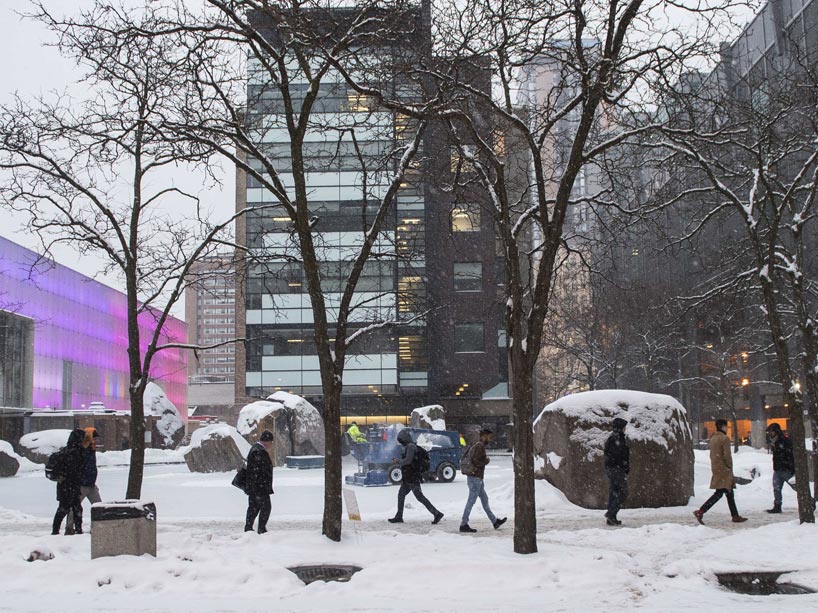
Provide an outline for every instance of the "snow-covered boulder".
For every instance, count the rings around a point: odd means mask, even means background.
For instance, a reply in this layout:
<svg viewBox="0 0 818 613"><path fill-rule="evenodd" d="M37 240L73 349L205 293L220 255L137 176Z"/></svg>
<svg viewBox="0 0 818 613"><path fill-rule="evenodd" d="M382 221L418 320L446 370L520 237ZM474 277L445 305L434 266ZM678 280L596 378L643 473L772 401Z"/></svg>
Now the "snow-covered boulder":
<svg viewBox="0 0 818 613"><path fill-rule="evenodd" d="M546 406L534 423L534 443L536 476L547 480L563 492L570 501L585 508L603 509L607 504L608 490L604 467L604 445L612 430L611 423L616 416L627 420L626 436L630 449L629 495L625 504L626 508L677 506L686 505L693 494L693 444L685 408L671 396L624 390L603 390L578 393L566 396Z"/></svg>
<svg viewBox="0 0 818 613"><path fill-rule="evenodd" d="M267 399L251 403L242 408L239 414L237 425L238 432L253 444L264 430L270 430L275 434L274 448L276 465L284 465L287 456L324 455L325 449L325 437L323 421L317 409L302 397L284 392L276 392Z"/></svg>
<svg viewBox="0 0 818 613"><path fill-rule="evenodd" d="M16 454L13 450L11 444L6 441L0 440L0 478L12 477L16 475L20 467L20 463Z"/></svg>
<svg viewBox="0 0 818 613"><path fill-rule="evenodd" d="M233 427L226 424L216 424L197 429L192 435L191 442L184 455L185 462L191 472L226 472L236 470L242 465L249 451L250 445Z"/></svg>
<svg viewBox="0 0 818 613"><path fill-rule="evenodd" d="M65 429L51 429L31 433L24 435L20 440L18 445L22 456L33 462L40 464L46 464L50 455L65 446L68 440L71 430Z"/></svg>
<svg viewBox="0 0 818 613"><path fill-rule="evenodd" d="M178 410L175 406L167 397L162 389L155 383L149 382L146 387L143 399L144 416L157 417L152 430L158 435L161 448L172 449L176 448L184 436L184 423Z"/></svg>
<svg viewBox="0 0 818 613"><path fill-rule="evenodd" d="M439 405L431 405L413 409L410 418L410 427L437 430L446 430L445 415L445 411L443 407Z"/></svg>

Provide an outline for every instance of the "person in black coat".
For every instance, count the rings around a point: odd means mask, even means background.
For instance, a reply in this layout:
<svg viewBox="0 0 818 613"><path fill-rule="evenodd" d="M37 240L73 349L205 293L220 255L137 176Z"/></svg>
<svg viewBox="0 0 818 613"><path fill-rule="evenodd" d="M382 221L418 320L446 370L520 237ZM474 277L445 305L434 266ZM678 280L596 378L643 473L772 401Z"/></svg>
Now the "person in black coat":
<svg viewBox="0 0 818 613"><path fill-rule="evenodd" d="M629 472L629 448L626 441L624 431L628 421L621 418L615 418L612 423L613 431L607 440L604 447L605 469L609 485L609 493L608 508L605 515L607 525L621 525L621 521L617 520L617 515L628 494L627 476Z"/></svg>
<svg viewBox="0 0 818 613"><path fill-rule="evenodd" d="M258 534L267 532L266 525L271 513L271 497L273 493L273 466L270 454L273 448L274 434L266 429L261 435L259 441L252 446L247 458L247 471L246 492L248 496L248 507L246 517L245 532L252 531L257 516L258 518Z"/></svg>
<svg viewBox="0 0 818 613"><path fill-rule="evenodd" d="M401 460L396 458L392 460L400 463L402 474L401 484L398 494L398 509L395 517L387 519L391 523L402 523L405 498L408 493L412 492L416 498L433 516L433 524L438 524L445 514L436 509L432 503L425 497L421 489L421 482L423 478L423 472L417 460L417 444L413 442L410 431L404 428L397 434L397 440L404 447Z"/></svg>
<svg viewBox="0 0 818 613"><path fill-rule="evenodd" d="M791 479L795 471L794 453L791 440L783 432L779 424L773 423L766 429L770 439L773 458L773 472L772 481L774 497L774 506L766 512L776 514L782 513L782 490L783 484Z"/></svg>
<svg viewBox="0 0 818 613"><path fill-rule="evenodd" d="M82 445L85 435L85 431L81 429L75 429L70 434L66 445L61 467L63 478L57 482L56 490L58 505L53 521L52 532L53 536L59 534L62 522L70 510L73 514L74 530L75 534L82 534L82 523L81 486L83 459L83 450Z"/></svg>

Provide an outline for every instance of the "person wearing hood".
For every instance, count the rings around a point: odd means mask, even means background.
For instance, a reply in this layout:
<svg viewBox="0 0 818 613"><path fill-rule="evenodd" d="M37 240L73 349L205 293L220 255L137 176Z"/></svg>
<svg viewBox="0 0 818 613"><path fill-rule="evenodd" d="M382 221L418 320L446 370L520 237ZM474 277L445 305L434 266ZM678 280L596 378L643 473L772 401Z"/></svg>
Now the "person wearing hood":
<svg viewBox="0 0 818 613"><path fill-rule="evenodd" d="M710 440L711 478L710 488L716 491L698 510L693 512L697 521L703 525L703 516L722 496L726 496L733 523L740 523L748 520L739 515L735 501L733 490L736 484L734 480L730 438L726 435L727 421L722 418L715 421L717 430Z"/></svg>
<svg viewBox="0 0 818 613"><path fill-rule="evenodd" d="M423 476L423 470L421 466L417 445L412 439L411 434L408 429L402 429L397 436L397 440L403 447L402 458L392 460L399 463L402 471L402 478L398 496L398 508L395 517L387 519L391 523L403 523L403 514L405 498L408 493L412 492L416 498L433 516L432 524L438 524L445 514L439 512L424 495L421 488L421 483Z"/></svg>
<svg viewBox="0 0 818 613"><path fill-rule="evenodd" d="M272 508L270 496L274 493L273 488L273 467L271 455L274 441L274 435L272 431L266 429L260 436L259 440L251 448L247 458L247 481L246 492L248 496L248 507L246 515L245 532L253 531L254 522L258 516L258 533L262 534L268 531L266 527Z"/></svg>
<svg viewBox="0 0 818 613"><path fill-rule="evenodd" d="M96 457L96 452L97 440L99 434L95 427L89 427L84 429L85 434L82 444L82 462L80 488L80 504L87 498L91 504L101 502L101 498L99 490L96 484L98 473ZM67 534L73 533L73 511L69 511L65 529Z"/></svg>
<svg viewBox="0 0 818 613"><path fill-rule="evenodd" d="M773 459L773 473L772 480L774 499L774 505L766 513L777 514L782 512L782 490L783 484L793 477L795 470L794 454L791 440L784 434L779 424L773 423L768 426L767 430L770 440Z"/></svg>
<svg viewBox="0 0 818 613"><path fill-rule="evenodd" d="M70 434L64 450L64 455L61 462L61 472L63 476L56 486L56 495L58 503L58 508L54 517L52 531L53 536L59 534L62 521L71 511L73 515L73 523L75 534L83 534L82 525L81 487L83 458L83 449L82 444L85 437L85 431L81 429L75 429Z"/></svg>
<svg viewBox="0 0 818 613"><path fill-rule="evenodd" d="M621 521L617 517L618 513L627 497L628 493L627 477L630 469L629 462L629 449L624 432L628 422L624 419L617 417L612 422L613 431L607 440L604 447L605 471L609 486L608 506L605 515L607 525L615 526L621 525Z"/></svg>

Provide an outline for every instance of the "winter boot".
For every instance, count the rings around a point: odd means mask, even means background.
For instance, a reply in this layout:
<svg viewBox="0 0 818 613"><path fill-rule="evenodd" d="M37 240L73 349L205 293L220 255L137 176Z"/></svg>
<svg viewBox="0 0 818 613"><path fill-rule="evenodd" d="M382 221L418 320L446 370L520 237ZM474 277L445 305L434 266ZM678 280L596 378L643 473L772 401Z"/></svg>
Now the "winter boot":
<svg viewBox="0 0 818 613"><path fill-rule="evenodd" d="M438 524L444 516L445 515L441 512L438 511L434 514L432 524Z"/></svg>
<svg viewBox="0 0 818 613"><path fill-rule="evenodd" d="M699 524L704 525L703 518L704 512L699 509L699 510L694 511L693 513Z"/></svg>
<svg viewBox="0 0 818 613"><path fill-rule="evenodd" d="M388 519L388 522L391 523L403 523L403 518L400 516L396 516Z"/></svg>
<svg viewBox="0 0 818 613"><path fill-rule="evenodd" d="M735 523L739 523L746 522L747 518L738 515L732 517L732 522Z"/></svg>
<svg viewBox="0 0 818 613"><path fill-rule="evenodd" d="M622 522L612 517L607 517L606 521L607 525L612 526L617 526L621 525Z"/></svg>
<svg viewBox="0 0 818 613"><path fill-rule="evenodd" d="M496 530L500 528L507 520L507 518L497 518L493 524L494 529Z"/></svg>
<svg viewBox="0 0 818 613"><path fill-rule="evenodd" d="M782 513L782 509L780 504L774 504L772 508L765 511L768 513L771 514L778 514Z"/></svg>
<svg viewBox="0 0 818 613"><path fill-rule="evenodd" d="M460 526L459 531L462 533L473 533L477 532L477 530L472 528L467 524Z"/></svg>

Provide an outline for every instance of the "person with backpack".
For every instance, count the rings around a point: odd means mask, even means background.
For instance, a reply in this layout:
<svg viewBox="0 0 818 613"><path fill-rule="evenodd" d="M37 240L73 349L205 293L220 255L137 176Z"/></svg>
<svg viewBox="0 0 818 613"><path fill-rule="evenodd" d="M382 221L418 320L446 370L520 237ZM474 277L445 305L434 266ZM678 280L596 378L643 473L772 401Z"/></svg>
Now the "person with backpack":
<svg viewBox="0 0 818 613"><path fill-rule="evenodd" d="M780 425L776 423L771 423L766 430L769 436L773 459L773 472L772 481L774 497L774 506L765 512L777 515L782 512L782 492L783 484L793 477L795 470L794 454L791 440L783 432Z"/></svg>
<svg viewBox="0 0 818 613"><path fill-rule="evenodd" d="M611 526L621 525L621 521L616 517L628 495L629 451L624 432L628 422L624 418L616 417L612 423L613 431L606 441L604 448L605 470L609 486L608 508L605 514L606 523Z"/></svg>
<svg viewBox="0 0 818 613"><path fill-rule="evenodd" d="M258 516L258 534L267 533L266 525L270 515L272 506L270 497L273 493L273 467L271 455L274 439L273 433L269 430L265 430L261 435L258 442L251 446L247 459L245 489L248 499L248 507L246 515L245 532L253 531L253 526Z"/></svg>
<svg viewBox="0 0 818 613"><path fill-rule="evenodd" d="M403 514L405 498L408 493L412 492L416 498L433 516L432 524L438 524L444 516L443 512L438 511L424 495L421 488L421 482L429 467L429 456L427 451L413 442L409 429L402 429L397 436L397 440L403 447L402 457L399 461L396 457L393 462L399 462L402 472L402 478L398 496L398 508L395 516L387 520L391 523L403 523Z"/></svg>
<svg viewBox="0 0 818 613"><path fill-rule="evenodd" d="M710 488L715 490L714 494L697 510L692 513L700 524L704 525L703 516L722 496L726 496L733 523L740 523L748 520L739 515L735 501L733 491L735 483L732 467L731 445L730 440L726 433L727 421L719 418L716 422L716 431L710 440L711 478Z"/></svg>
<svg viewBox="0 0 818 613"><path fill-rule="evenodd" d="M84 430L85 434L82 444L82 461L80 491L80 505L86 497L91 504L101 502L101 497L96 483L98 472L96 458L96 440L100 435L94 427L89 427ZM73 534L74 527L73 516L73 511L69 511L65 531L66 535Z"/></svg>
<svg viewBox="0 0 818 613"><path fill-rule="evenodd" d="M469 493L462 517L459 531L465 533L473 533L478 531L469 526L469 519L470 513L478 497L487 516L495 529L499 529L507 520L507 518L497 518L490 509L489 502L484 483L484 475L485 467L490 461L486 453L486 445L491 441L493 432L485 427L480 432L478 441L466 449L461 460L461 472L467 476L467 482Z"/></svg>
<svg viewBox="0 0 818 613"><path fill-rule="evenodd" d="M52 535L58 535L63 520L69 512L73 512L73 526L76 534L83 534L82 523L81 488L83 457L82 445L85 435L85 431L81 429L75 429L70 434L65 447L51 456L47 466L47 476L51 479L57 481L56 492L58 507L53 520Z"/></svg>

